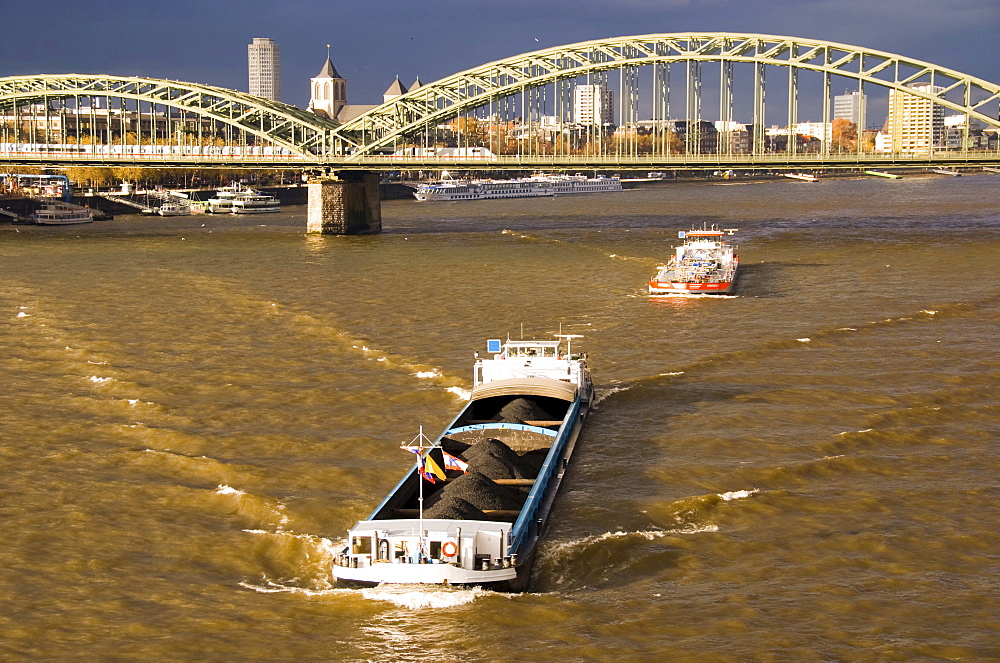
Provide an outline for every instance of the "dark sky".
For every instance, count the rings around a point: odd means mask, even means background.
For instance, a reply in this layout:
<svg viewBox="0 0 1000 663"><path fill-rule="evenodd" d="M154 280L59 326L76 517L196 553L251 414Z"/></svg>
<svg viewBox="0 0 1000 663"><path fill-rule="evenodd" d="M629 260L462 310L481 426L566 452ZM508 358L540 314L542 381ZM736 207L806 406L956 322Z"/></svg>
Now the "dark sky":
<svg viewBox="0 0 1000 663"><path fill-rule="evenodd" d="M271 37L281 48L283 101L304 107L308 102L308 81L322 67L328 42L335 67L348 81L349 103L376 103L397 75L408 86L418 74L425 83L481 64L541 48L607 37L694 31L744 32L820 39L871 48L923 60L996 83L1000 82L1000 0L488 0L243 0L236 2L206 0L105 0L37 2L0 1L0 13L6 26L0 33L0 76L52 73L98 73L146 76L204 83L235 89L247 90L246 45L255 37Z"/></svg>

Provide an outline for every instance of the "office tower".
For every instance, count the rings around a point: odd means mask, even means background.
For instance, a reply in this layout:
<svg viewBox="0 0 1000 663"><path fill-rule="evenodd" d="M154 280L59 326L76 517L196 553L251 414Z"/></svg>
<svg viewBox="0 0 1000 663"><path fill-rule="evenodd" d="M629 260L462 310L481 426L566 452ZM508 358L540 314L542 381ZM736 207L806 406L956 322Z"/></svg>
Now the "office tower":
<svg viewBox="0 0 1000 663"><path fill-rule="evenodd" d="M272 40L268 38L254 38L252 43L248 47L249 94L275 101L280 101L280 58L278 45Z"/></svg>
<svg viewBox="0 0 1000 663"><path fill-rule="evenodd" d="M613 123L613 92L602 85L577 85L573 91L573 101L574 123L584 125L605 125Z"/></svg>
<svg viewBox="0 0 1000 663"><path fill-rule="evenodd" d="M833 119L845 119L862 129L860 126L863 106L865 102L865 95L858 91L853 91L834 97L834 108Z"/></svg>
<svg viewBox="0 0 1000 663"><path fill-rule="evenodd" d="M889 114L887 126L891 152L929 154L934 148L942 147L944 135L944 108L931 100L901 91L889 90ZM909 86L914 90L932 94L940 92L943 88L924 83L916 83Z"/></svg>

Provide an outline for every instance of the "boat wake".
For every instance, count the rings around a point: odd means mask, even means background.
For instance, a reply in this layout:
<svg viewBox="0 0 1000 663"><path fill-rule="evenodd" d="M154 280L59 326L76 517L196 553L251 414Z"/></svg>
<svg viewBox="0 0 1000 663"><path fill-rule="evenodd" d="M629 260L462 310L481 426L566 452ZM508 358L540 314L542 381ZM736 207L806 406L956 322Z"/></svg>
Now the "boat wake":
<svg viewBox="0 0 1000 663"><path fill-rule="evenodd" d="M737 299L740 295L728 294L694 293L681 293L649 293L649 297L654 300L671 299L696 299L700 298L717 299Z"/></svg>
<svg viewBox="0 0 1000 663"><path fill-rule="evenodd" d="M477 587L467 588L445 588L437 586L411 585L385 585L376 587L359 590L361 595L366 599L376 601L387 602L399 607L411 610L436 609L444 609L467 605L485 596L514 596L510 594L502 594Z"/></svg>
<svg viewBox="0 0 1000 663"><path fill-rule="evenodd" d="M352 591L334 586L330 573L332 562L338 550L344 546L343 541L336 543L324 537L278 530L246 529L242 531L255 537L255 553L261 567L269 571L261 574L260 582L242 581L240 585L261 593L295 593L311 596Z"/></svg>
<svg viewBox="0 0 1000 663"><path fill-rule="evenodd" d="M596 406L613 394L626 391L630 389L631 385L629 386L618 386L607 388L595 388L594 404L592 405Z"/></svg>

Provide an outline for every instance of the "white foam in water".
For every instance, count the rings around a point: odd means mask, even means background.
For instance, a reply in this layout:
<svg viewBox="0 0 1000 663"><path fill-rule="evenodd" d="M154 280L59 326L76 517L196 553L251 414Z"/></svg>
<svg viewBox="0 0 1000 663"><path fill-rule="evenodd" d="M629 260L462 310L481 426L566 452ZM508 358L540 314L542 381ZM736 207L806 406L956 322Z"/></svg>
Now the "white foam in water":
<svg viewBox="0 0 1000 663"><path fill-rule="evenodd" d="M30 317L29 314L24 312L25 311L19 311L17 315L18 318Z"/></svg>
<svg viewBox="0 0 1000 663"><path fill-rule="evenodd" d="M112 381L113 378L107 377L109 378L104 378L96 376L90 376L89 379L92 382L101 384L106 383Z"/></svg>
<svg viewBox="0 0 1000 663"><path fill-rule="evenodd" d="M797 341L805 343L807 342L811 342L811 338L805 337L796 339Z"/></svg>
<svg viewBox="0 0 1000 663"><path fill-rule="evenodd" d="M288 593L299 594L310 597L352 593L354 590L343 588L314 589L285 585L267 580L265 580L266 585L257 585L243 581L238 584L247 589L260 593Z"/></svg>
<svg viewBox="0 0 1000 663"><path fill-rule="evenodd" d="M219 485L216 491L217 494L230 494L239 496L244 494L244 492L226 485Z"/></svg>
<svg viewBox="0 0 1000 663"><path fill-rule="evenodd" d="M612 388L595 390L594 406L600 403L608 397L615 393L622 392L629 390L632 387L614 387Z"/></svg>
<svg viewBox="0 0 1000 663"><path fill-rule="evenodd" d="M367 599L388 602L400 607L412 610L429 609L444 609L466 605L485 595L495 595L497 594L477 587L465 589L443 589L436 586L407 586L383 586L361 590L362 596Z"/></svg>
<svg viewBox="0 0 1000 663"><path fill-rule="evenodd" d="M921 310L921 313L923 313L927 315L935 315L939 312L938 311L932 310Z"/></svg>
<svg viewBox="0 0 1000 663"><path fill-rule="evenodd" d="M436 369L428 371L419 371L413 374L416 377L423 379L427 379L440 377L443 375Z"/></svg>
<svg viewBox="0 0 1000 663"><path fill-rule="evenodd" d="M661 376L674 376L683 375L685 371L680 371L676 372L672 372L658 374Z"/></svg>
<svg viewBox="0 0 1000 663"><path fill-rule="evenodd" d="M452 393L462 400L469 400L471 397L471 391L462 388L460 387L454 386L446 389L446 391Z"/></svg>
<svg viewBox="0 0 1000 663"><path fill-rule="evenodd" d="M719 497L726 501L729 501L737 499L744 499L758 493L759 489L753 489L751 490L745 490L735 491L719 494Z"/></svg>
<svg viewBox="0 0 1000 663"><path fill-rule="evenodd" d="M738 295L726 294L696 293L679 293L650 293L650 296L658 298L674 297L681 298L698 298L725 299L738 298Z"/></svg>

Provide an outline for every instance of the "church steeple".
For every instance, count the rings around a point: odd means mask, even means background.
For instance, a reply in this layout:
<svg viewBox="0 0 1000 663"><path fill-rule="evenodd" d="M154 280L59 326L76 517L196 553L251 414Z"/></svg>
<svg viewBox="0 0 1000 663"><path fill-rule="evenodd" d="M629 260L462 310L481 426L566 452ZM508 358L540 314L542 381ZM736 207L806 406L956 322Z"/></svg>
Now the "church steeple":
<svg viewBox="0 0 1000 663"><path fill-rule="evenodd" d="M383 103L402 95L408 92L407 88L403 85L397 76L394 81L385 92L383 96Z"/></svg>
<svg viewBox="0 0 1000 663"><path fill-rule="evenodd" d="M346 88L346 80L338 74L330 58L330 45L327 43L327 57L318 75L311 79L311 95L309 110L316 114L335 119L340 111L346 104L347 97Z"/></svg>

